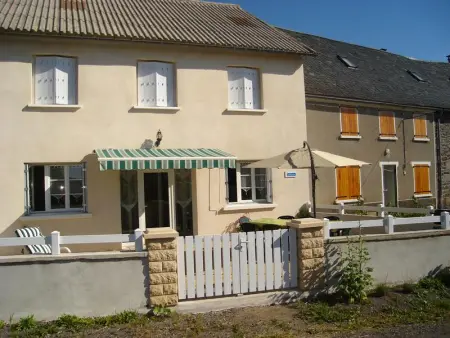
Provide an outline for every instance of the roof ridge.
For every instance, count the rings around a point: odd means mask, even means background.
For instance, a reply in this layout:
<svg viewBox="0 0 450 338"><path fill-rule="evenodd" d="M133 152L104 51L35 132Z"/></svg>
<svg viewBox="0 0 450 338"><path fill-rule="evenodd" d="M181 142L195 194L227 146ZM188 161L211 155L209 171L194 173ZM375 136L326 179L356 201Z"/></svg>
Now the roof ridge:
<svg viewBox="0 0 450 338"><path fill-rule="evenodd" d="M361 45L354 43L330 38L312 34L298 31L279 27L275 27L281 30L296 33L307 35L313 37L327 40L346 44L364 48L376 51L382 53L388 53L392 55L404 58L408 58L406 59L416 62L432 63L445 64L449 64L448 62L442 61L425 60L417 59L403 55L391 52L391 51L386 50L386 51L373 47L372 47Z"/></svg>
<svg viewBox="0 0 450 338"><path fill-rule="evenodd" d="M184 2L188 2L193 3L191 2L198 3L204 3L211 4L224 5L228 6L241 8L242 7L238 4L230 3L217 2L215 1L201 0L146 0L149 1L173 1Z"/></svg>

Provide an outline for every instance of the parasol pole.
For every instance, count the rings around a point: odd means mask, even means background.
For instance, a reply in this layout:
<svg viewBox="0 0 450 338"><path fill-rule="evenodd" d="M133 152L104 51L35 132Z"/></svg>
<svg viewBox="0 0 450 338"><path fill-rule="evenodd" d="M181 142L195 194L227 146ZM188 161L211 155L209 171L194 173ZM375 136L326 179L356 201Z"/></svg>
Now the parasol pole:
<svg viewBox="0 0 450 338"><path fill-rule="evenodd" d="M307 149L310 157L311 167L311 175L312 191L312 195L313 217L316 218L316 191L315 186L317 178L317 176L315 170L314 159L309 145L305 140L302 147Z"/></svg>

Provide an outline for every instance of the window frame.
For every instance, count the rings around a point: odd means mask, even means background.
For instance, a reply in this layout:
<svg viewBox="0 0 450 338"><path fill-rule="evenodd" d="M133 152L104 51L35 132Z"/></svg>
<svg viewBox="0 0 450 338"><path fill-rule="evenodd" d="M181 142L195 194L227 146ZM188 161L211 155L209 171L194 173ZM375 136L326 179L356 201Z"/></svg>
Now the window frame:
<svg viewBox="0 0 450 338"><path fill-rule="evenodd" d="M133 107L133 109L138 110L168 110L166 111L175 110L179 110L178 103L178 97L177 74L177 70L176 63L172 61L158 60L154 60L138 59L136 62L136 103ZM140 105L139 88L139 65L142 63L158 63L170 65L172 68L172 79L173 103L172 105L160 106L156 105L152 106L146 106ZM168 97L168 91L166 86L167 94L166 92L166 97ZM155 97L157 97L157 90L155 93Z"/></svg>
<svg viewBox="0 0 450 338"><path fill-rule="evenodd" d="M431 182L431 162L429 161L412 161L411 164L413 171L413 185L414 189L413 193L414 197L431 197L433 196ZM429 193L416 193L416 186L415 167L417 167L418 166L427 166L428 168L428 184L430 191Z"/></svg>
<svg viewBox="0 0 450 338"><path fill-rule="evenodd" d="M342 166L340 167L336 166L335 169L335 203L351 203L358 202L359 199L349 198L344 200L342 199L338 199L338 177L337 172L338 174L338 168L357 167L359 168L359 190L360 194L359 197L362 198L363 194L362 188L361 171L361 166L354 165L352 166Z"/></svg>
<svg viewBox="0 0 450 338"><path fill-rule="evenodd" d="M340 132L340 139L361 139L359 121L359 109L355 107L343 106L339 106L339 112ZM342 121L342 110L344 109L354 109L356 113L356 117L357 133L356 135L347 135L343 134Z"/></svg>
<svg viewBox="0 0 450 338"><path fill-rule="evenodd" d="M34 107L44 107L79 108L79 92L78 83L79 73L78 75L79 67L79 62L78 57L74 56L55 54L37 54L33 56L32 71L32 104L27 106ZM54 103L47 103L43 104L36 101L36 76L37 64L38 58L45 58L43 57L52 58L58 58L73 59L75 64L74 79L74 94L73 103L69 103L65 104L56 103L56 87L53 85ZM55 66L54 72L56 68Z"/></svg>
<svg viewBox="0 0 450 338"><path fill-rule="evenodd" d="M77 213L87 213L87 194L86 171L86 162L82 162L80 163L47 163L43 164L37 163L26 163L24 172L25 174L25 185L24 189L25 193L25 204L24 208L25 210L24 215L49 214L68 213L72 212ZM30 181L30 168L34 166L40 166L44 167L45 204L45 210L33 211L31 208ZM51 209L51 201L50 182L51 184L50 169L53 166L60 166L64 167L65 204L65 208L57 209ZM70 208L70 187L69 168L72 166L79 166L82 170L82 208Z"/></svg>
<svg viewBox="0 0 450 338"><path fill-rule="evenodd" d="M417 113L413 115L413 141L424 142L429 142L430 140L428 133L427 119L425 114L419 114ZM416 135L416 120L418 120L418 117L424 117L425 129L426 136L422 136Z"/></svg>
<svg viewBox="0 0 450 338"><path fill-rule="evenodd" d="M396 115L395 111L383 110L379 110L378 112L379 132L379 139L382 140L398 140L397 134L396 121ZM381 114L383 113L390 113L392 114L394 129L394 134L392 135L387 135L383 134L381 122Z"/></svg>
<svg viewBox="0 0 450 338"><path fill-rule="evenodd" d="M251 179L252 199L250 200L242 200L242 195L241 188L242 190L241 177L241 163L249 164L252 162L240 161L240 163L236 163L236 193L237 195L236 202L229 202L229 191L228 184L229 180L228 175L228 169L225 170L226 200L226 205L234 205L257 204L267 204L273 202L272 183L272 174L270 168L265 168L266 172L266 199L253 199L253 196L256 196L256 183L255 168L250 168L251 172L250 175Z"/></svg>
<svg viewBox="0 0 450 338"><path fill-rule="evenodd" d="M263 100L262 73L260 68L255 67L241 66L236 66L230 65L226 67L227 77L227 111L258 112L264 113L267 111L263 107ZM253 108L245 108L245 102L243 108L235 108L230 106L230 101L229 76L230 70L239 70L243 71L248 70L256 71L257 75L258 83L258 88L259 92L257 98L258 96L258 101L255 109L255 102L253 102ZM244 103L245 101L245 88L244 90ZM245 76L243 76L244 80L245 80ZM252 94L254 96L253 91ZM245 83L244 81L244 87Z"/></svg>

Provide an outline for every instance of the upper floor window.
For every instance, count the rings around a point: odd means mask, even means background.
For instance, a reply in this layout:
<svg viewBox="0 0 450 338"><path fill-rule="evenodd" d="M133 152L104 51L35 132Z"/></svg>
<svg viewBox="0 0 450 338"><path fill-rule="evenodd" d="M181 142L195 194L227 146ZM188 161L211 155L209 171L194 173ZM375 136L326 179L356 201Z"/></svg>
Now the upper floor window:
<svg viewBox="0 0 450 338"><path fill-rule="evenodd" d="M72 105L77 103L76 90L76 82L77 64L75 58L54 56L37 56L35 60L34 77L34 103L40 105Z"/></svg>
<svg viewBox="0 0 450 338"><path fill-rule="evenodd" d="M359 132L358 119L358 113L356 108L351 108L341 107L340 111L341 127L341 138L360 138Z"/></svg>
<svg viewBox="0 0 450 338"><path fill-rule="evenodd" d="M226 173L227 203L243 203L254 202L258 203L263 202L271 202L272 198L270 170L261 168L243 168L244 166L249 164L249 162L241 162L236 164L236 168L228 168Z"/></svg>
<svg viewBox="0 0 450 338"><path fill-rule="evenodd" d="M228 109L261 109L260 86L260 77L258 69L228 67Z"/></svg>
<svg viewBox="0 0 450 338"><path fill-rule="evenodd" d="M25 208L27 214L34 212L47 211L86 211L85 184L85 169L84 164L61 165L57 164L53 165L41 165L27 164L25 169L26 175L26 185L25 189L26 195L26 204Z"/></svg>
<svg viewBox="0 0 450 338"><path fill-rule="evenodd" d="M138 107L173 107L176 105L175 100L175 89L174 64L170 63L151 61L140 61L138 64Z"/></svg>
<svg viewBox="0 0 450 338"><path fill-rule="evenodd" d="M427 121L426 116L418 114L414 116L414 140L423 141L429 141L428 135L427 132Z"/></svg>
<svg viewBox="0 0 450 338"><path fill-rule="evenodd" d="M430 162L412 162L414 178L414 196L419 197L432 196L431 190L430 177Z"/></svg>
<svg viewBox="0 0 450 338"><path fill-rule="evenodd" d="M390 111L380 111L379 114L379 131L380 139L396 139L395 113Z"/></svg>
<svg viewBox="0 0 450 338"><path fill-rule="evenodd" d="M336 199L340 201L354 201L361 197L361 188L360 171L360 167L356 166L350 166L346 167L336 167L336 189L337 195Z"/></svg>

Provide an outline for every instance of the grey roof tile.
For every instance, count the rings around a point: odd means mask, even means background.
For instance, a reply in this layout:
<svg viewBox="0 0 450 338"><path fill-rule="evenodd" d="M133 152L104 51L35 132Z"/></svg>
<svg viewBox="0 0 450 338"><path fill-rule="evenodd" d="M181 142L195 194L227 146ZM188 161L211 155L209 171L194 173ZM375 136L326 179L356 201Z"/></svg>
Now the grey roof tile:
<svg viewBox="0 0 450 338"><path fill-rule="evenodd" d="M68 36L105 38L186 44L298 54L315 55L314 51L290 36L253 16L236 5L192 0L0 0L0 32L5 33L40 34L58 36Z"/></svg>
<svg viewBox="0 0 450 338"><path fill-rule="evenodd" d="M304 69L305 77L305 90L307 94L374 101L398 104L442 108L450 108L450 63L421 61L384 51L307 34L285 30L301 42L311 47L319 54L315 57L305 59ZM359 67L356 69L349 69L338 59L337 55L346 56ZM419 82L410 75L407 70L415 71L427 81Z"/></svg>

